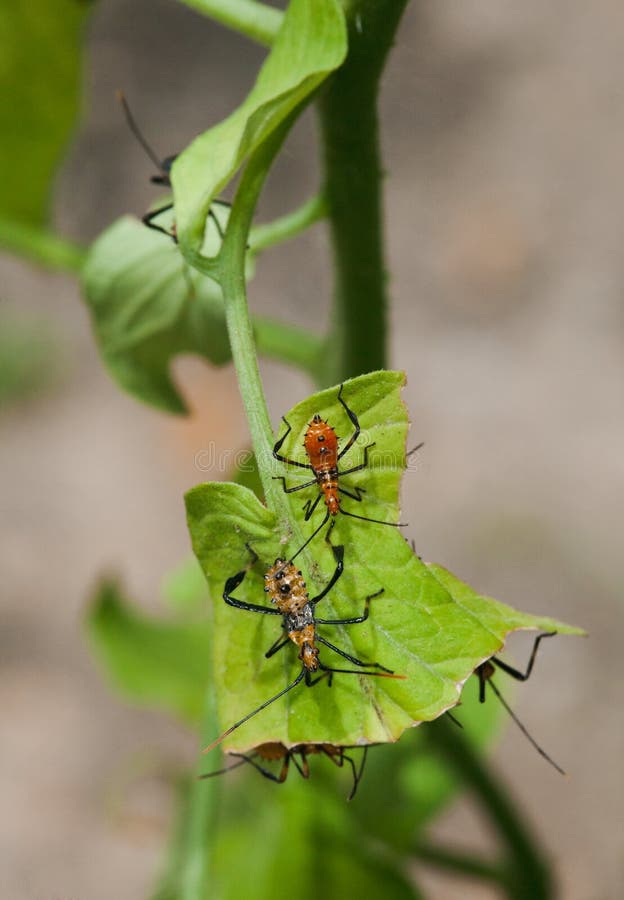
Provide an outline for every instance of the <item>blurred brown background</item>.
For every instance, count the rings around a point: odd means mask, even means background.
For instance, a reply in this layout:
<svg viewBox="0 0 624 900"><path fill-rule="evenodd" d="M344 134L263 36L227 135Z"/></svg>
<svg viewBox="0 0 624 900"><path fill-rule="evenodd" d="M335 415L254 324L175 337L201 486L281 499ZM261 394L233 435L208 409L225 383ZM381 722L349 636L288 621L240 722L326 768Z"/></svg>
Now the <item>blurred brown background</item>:
<svg viewBox="0 0 624 900"><path fill-rule="evenodd" d="M422 556L443 563L481 591L530 611L553 615L588 628L588 640L559 638L545 646L532 680L515 694L514 706L532 731L572 776L558 778L511 725L496 752L496 763L553 854L565 900L616 900L624 895L622 776L624 737L620 713L622 679L621 515L624 480L623 426L624 324L623 304L624 14L616 2L438 2L409 7L385 80L383 102L389 256L392 274L392 365L407 370L413 441L426 440L418 470L405 477L404 513ZM178 361L177 373L198 413L189 421L173 421L120 394L100 365L75 283L5 256L1 259L3 308L39 317L52 331L63 369L47 393L0 413L0 555L3 585L0 692L3 723L0 895L11 900L135 900L147 895L165 838L171 797L152 771L194 760L194 739L161 716L125 708L103 683L85 647L80 618L97 574L113 570L123 573L130 595L155 610L162 575L189 553L181 491L219 473L198 471L194 457L212 441L222 453L246 447L246 430L232 369L214 371L194 361ZM113 95L122 86L157 153L168 156L229 112L247 91L263 51L167 0L103 0L90 28L84 123L58 187L57 222L63 233L86 243L123 211L142 213L154 197L150 164L127 130ZM326 321L330 281L325 233L321 227L262 260L250 293L252 308L320 329ZM264 218L286 211L314 190L317 180L313 118L309 116L293 136L262 203ZM307 380L272 364L262 365L273 420L309 391ZM489 846L471 803L463 799L434 829L443 839ZM489 897L488 890L427 875L432 898ZM521 665L529 644L520 638L511 648Z"/></svg>

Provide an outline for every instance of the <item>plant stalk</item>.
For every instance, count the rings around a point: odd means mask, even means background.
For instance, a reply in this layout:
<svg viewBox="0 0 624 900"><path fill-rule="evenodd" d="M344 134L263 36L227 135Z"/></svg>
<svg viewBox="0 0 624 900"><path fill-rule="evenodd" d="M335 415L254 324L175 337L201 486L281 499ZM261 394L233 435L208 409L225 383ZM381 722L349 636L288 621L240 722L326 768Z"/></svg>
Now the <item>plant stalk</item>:
<svg viewBox="0 0 624 900"><path fill-rule="evenodd" d="M506 790L488 769L471 743L460 731L441 718L427 726L427 736L437 752L441 753L460 777L465 785L470 788L496 828L496 832L502 840L505 850L502 867L506 873L505 889L510 900L552 900L555 893L549 868L520 812L514 805Z"/></svg>
<svg viewBox="0 0 624 900"><path fill-rule="evenodd" d="M282 24L283 14L280 10L255 0L182 0L185 4L234 31L238 32L264 46L271 46Z"/></svg>
<svg viewBox="0 0 624 900"><path fill-rule="evenodd" d="M86 248L60 237L51 231L31 226L12 220L0 217L0 248L16 254L34 263L53 270L72 273L79 273L86 257Z"/></svg>
<svg viewBox="0 0 624 900"><path fill-rule="evenodd" d="M257 362L257 353L247 300L245 278L245 254L254 211L271 164L295 118L292 113L251 158L242 176L231 211L219 259L219 278L222 288L229 339L240 391L249 425L253 448L267 505L282 518L287 518L288 512L287 499L283 492L277 489L271 473L273 434Z"/></svg>
<svg viewBox="0 0 624 900"><path fill-rule="evenodd" d="M325 381L329 384L386 366L387 322L387 278L384 257L381 185L382 171L380 158L377 102L381 73L407 0L361 0L351 4L348 13L349 54L345 63L331 78L319 99L319 106L324 162L324 193L327 200L333 248L335 278L333 319Z"/></svg>

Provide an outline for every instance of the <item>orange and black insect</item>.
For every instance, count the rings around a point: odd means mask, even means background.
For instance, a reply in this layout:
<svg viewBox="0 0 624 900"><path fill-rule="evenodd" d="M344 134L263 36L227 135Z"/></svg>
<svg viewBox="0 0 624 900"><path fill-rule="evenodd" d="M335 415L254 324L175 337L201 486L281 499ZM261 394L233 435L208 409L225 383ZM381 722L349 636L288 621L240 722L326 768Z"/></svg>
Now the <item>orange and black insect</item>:
<svg viewBox="0 0 624 900"><path fill-rule="evenodd" d="M354 427L352 434L342 449L338 450L338 438L333 427L318 414L310 421L304 436L304 448L309 461L305 463L283 456L280 451L292 428L287 419L282 417L287 429L274 445L273 456L281 462L310 471L314 474L314 478L301 484L288 487L284 476L275 476L276 480L281 480L285 493L293 493L316 485L320 489L314 500L308 500L303 507L306 521L310 520L322 496L326 507L325 518L313 535L317 533L329 519L341 513L353 518L394 527L401 527L395 523L362 516L345 509L342 505L340 494L361 503L365 489L358 486L348 490L339 482L342 477L365 469L369 465L368 452L375 445L374 441L363 448L364 460L356 465L340 470L339 463L354 445L361 433L361 429L357 415L350 408L342 397L344 385L340 385L338 399ZM411 450L410 454L420 448L421 444Z"/></svg>
<svg viewBox="0 0 624 900"><path fill-rule="evenodd" d="M234 597L231 593L241 585L249 569L257 560L257 554L247 545L252 557L251 564L226 581L223 598L227 604L238 609L264 614L281 616L283 632L266 652L264 657L269 658L292 642L299 648L299 658L302 664L300 672L295 679L282 690L231 726L202 752L208 752L244 723L294 688L304 680L309 687L326 678L330 687L335 673L353 674L402 679L406 676L396 675L389 669L377 662L365 662L343 651L318 634L317 625L342 625L362 623L368 619L371 600L383 594L383 588L365 598L363 613L357 617L338 619L318 619L315 614L315 607L332 589L342 574L344 566L344 546L331 544L327 535L326 540L333 552L336 568L329 582L317 596L310 598L301 571L296 568L291 560L276 559L265 575L265 591L269 596L273 605L269 607L249 603ZM343 669L327 666L319 660L319 643L341 656L360 669Z"/></svg>
<svg viewBox="0 0 624 900"><path fill-rule="evenodd" d="M131 111L128 103L122 91L117 91L117 97L122 107L128 126L135 137L159 172L149 178L151 183L171 188L171 170L177 154L160 159L142 133ZM174 208L174 204L169 202L145 214L141 219L144 225L169 237L176 243L177 239L174 223L171 232L157 223L158 217ZM214 223L217 232L222 241L224 236L222 226L214 212L211 208L208 214ZM224 201L214 200L214 204L230 208L230 204Z"/></svg>
<svg viewBox="0 0 624 900"><path fill-rule="evenodd" d="M496 657L492 657L476 668L475 673L479 680L479 699L481 703L485 702L487 684L492 689L507 712L525 736L541 756L547 760L560 774L566 774L562 768L551 758L535 740L507 703L493 680L493 676L497 667L518 681L527 681L531 674L540 642L544 638L553 636L558 632L545 632L538 635L535 639L527 667L525 672L518 670Z"/></svg>
<svg viewBox="0 0 624 900"><path fill-rule="evenodd" d="M354 760L345 751L356 748L352 747L341 747L326 743L316 744L310 743L298 744L289 748L279 742L268 742L260 745L248 753L233 753L227 754L239 760L228 767L213 772L200 775L200 779L215 777L230 771L246 763L252 766L266 778L280 784L286 782L291 762L304 779L308 779L310 775L308 755L323 755L341 769L346 763L350 766L353 777L352 788L347 798L348 802L354 798L363 773L368 747L358 748L364 751L358 768ZM278 772L271 771L265 764L280 761L282 765Z"/></svg>

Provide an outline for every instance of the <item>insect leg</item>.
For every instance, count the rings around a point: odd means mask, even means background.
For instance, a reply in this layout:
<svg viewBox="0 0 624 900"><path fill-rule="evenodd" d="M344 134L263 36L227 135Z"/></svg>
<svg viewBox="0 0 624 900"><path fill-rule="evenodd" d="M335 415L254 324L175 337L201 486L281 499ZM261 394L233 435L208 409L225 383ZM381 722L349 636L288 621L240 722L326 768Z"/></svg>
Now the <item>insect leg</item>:
<svg viewBox="0 0 624 900"><path fill-rule="evenodd" d="M341 650L319 635L317 633L316 637L317 641L323 644L334 651L347 660L356 665L365 668L376 668L381 670L390 674L394 674L393 671L378 663L374 662L366 662L352 656Z"/></svg>
<svg viewBox="0 0 624 900"><path fill-rule="evenodd" d="M283 422L287 425L287 429L283 436L276 442L273 448L273 456L279 461L302 468L312 470L312 465L295 461L283 456L279 452L284 442L292 430L292 427L286 418L282 417Z"/></svg>
<svg viewBox="0 0 624 900"><path fill-rule="evenodd" d="M221 775L240 767L246 762L252 761L246 755L233 753L229 755L240 757L238 761L230 766L208 773L204 773L197 776L198 780L201 780Z"/></svg>
<svg viewBox="0 0 624 900"><path fill-rule="evenodd" d="M364 458L361 463L346 470L339 471L339 475L344 475L351 474L358 471L362 470L369 465L368 457L368 453L369 449L375 446L377 442L373 442L364 447Z"/></svg>
<svg viewBox="0 0 624 900"><path fill-rule="evenodd" d="M530 677L534 664L539 645L542 639L546 637L551 637L557 634L557 632L544 632L536 637L533 646L527 669L524 673L512 667L508 664L494 657L491 658L491 662L516 680L525 681Z"/></svg>
<svg viewBox="0 0 624 900"><path fill-rule="evenodd" d="M316 484L316 478L310 481L302 484L291 487L287 487L285 478L282 476L273 476L273 480L279 480L282 482L284 493L293 493Z"/></svg>
<svg viewBox="0 0 624 900"><path fill-rule="evenodd" d="M307 780L310 775L309 763L308 763L306 750L303 748L298 751L291 749L289 752L293 763L302 777ZM301 755L301 764L296 758L296 751Z"/></svg>
<svg viewBox="0 0 624 900"><path fill-rule="evenodd" d="M327 620L316 618L315 619L316 624L334 625L358 624L366 621L369 616L369 611L370 601L384 593L384 589L382 588L376 593L369 595L365 598L365 604L364 613L358 617L345 619Z"/></svg>
<svg viewBox="0 0 624 900"><path fill-rule="evenodd" d="M240 586L247 573L248 569L244 569L228 579L227 580L224 588L223 597L224 601L229 605L242 610L257 612L265 614L281 615L281 613L276 609L248 603L240 600L232 596L232 592Z"/></svg>
<svg viewBox="0 0 624 900"><path fill-rule="evenodd" d="M244 756L245 760L266 778L276 783L284 783L287 777L290 752L288 750L285 757L285 760L279 775L277 775L261 765L251 756ZM231 754L235 756L239 754Z"/></svg>
<svg viewBox="0 0 624 900"><path fill-rule="evenodd" d="M309 601L313 606L326 596L336 583L342 574L344 567L344 545L333 545L329 540L329 534L326 538L326 542L330 544L336 564L335 570L329 582L317 596Z"/></svg>
<svg viewBox="0 0 624 900"><path fill-rule="evenodd" d="M290 637L283 638L281 635L265 653L265 658L270 658L278 652L282 648L290 643Z"/></svg>
<svg viewBox="0 0 624 900"><path fill-rule="evenodd" d="M155 223L154 221L159 215L172 209L173 209L173 203L169 203L150 212L145 214L142 218L142 223L149 228L165 235L173 240L177 243L177 239L175 235L163 227Z"/></svg>
<svg viewBox="0 0 624 900"><path fill-rule="evenodd" d="M316 497L313 501L308 500L302 508L305 514L304 517L304 521L308 521L313 514L319 502L321 497L321 493L319 492ZM310 484L315 484L316 480L305 485L303 486L310 486Z"/></svg>
<svg viewBox="0 0 624 900"><path fill-rule="evenodd" d="M359 421L356 415L349 407L346 402L342 399L342 395L344 384L341 384L338 395L338 399L345 411L354 426L354 431L344 447L338 455L338 460L344 456L351 448L359 436L361 432Z"/></svg>
<svg viewBox="0 0 624 900"><path fill-rule="evenodd" d="M339 487L339 492L344 495L349 497L357 502L361 502L363 498L362 494L366 492L364 488L359 487L355 487L354 490L355 493L351 493L351 492L342 487Z"/></svg>

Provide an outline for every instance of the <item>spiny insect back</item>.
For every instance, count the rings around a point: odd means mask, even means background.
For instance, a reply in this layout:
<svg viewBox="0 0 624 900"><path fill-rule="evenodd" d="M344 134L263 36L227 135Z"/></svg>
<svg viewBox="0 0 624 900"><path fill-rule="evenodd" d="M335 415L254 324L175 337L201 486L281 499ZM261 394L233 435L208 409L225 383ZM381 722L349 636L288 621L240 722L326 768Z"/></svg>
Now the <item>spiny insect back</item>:
<svg viewBox="0 0 624 900"><path fill-rule="evenodd" d="M344 546L331 544L328 533L325 539L332 551L336 565L332 577L319 594L310 599L302 573L292 562L300 550L289 561L278 558L266 573L264 590L270 597L272 606L263 606L238 599L232 594L243 582L249 569L254 565L259 556L247 545L252 558L249 565L226 581L223 598L227 604L241 610L282 617L282 632L264 655L269 658L288 645L294 644L299 650L298 657L302 664L300 672L290 684L227 729L202 752L207 753L243 724L304 681L309 688L325 678L330 686L335 673L351 674L400 679L405 678L379 663L360 660L337 647L317 632L317 625L345 625L362 623L368 619L371 600L383 594L383 588L365 598L363 614L352 618L332 619L319 619L315 613L316 605L329 593L344 571ZM326 665L320 660L318 643L324 645L360 669L344 669Z"/></svg>
<svg viewBox="0 0 624 900"><path fill-rule="evenodd" d="M339 450L339 440L334 428L318 414L314 415L305 432L303 446L308 459L307 463L291 459L279 453L292 428L287 419L282 417L287 429L273 447L273 457L285 464L312 471L314 479L288 488L285 476L273 476L282 482L284 493L292 493L317 485L318 492L314 500L309 500L304 504L305 521L310 520L322 496L326 509L325 518L307 541L311 541L331 518L341 514L363 521L395 527L402 527L402 523L391 522L359 515L344 508L341 501L341 495L361 503L365 489L358 486L346 488L342 481L343 477L365 469L369 464L368 451L376 445L374 441L363 448L364 459L360 463L341 470L338 463L351 449L361 434L361 429L358 417L342 397L344 384L340 384L338 399L354 427L354 431L343 448ZM420 448L420 444L407 453L408 457Z"/></svg>

